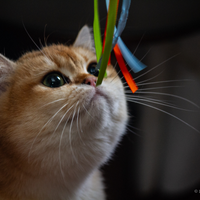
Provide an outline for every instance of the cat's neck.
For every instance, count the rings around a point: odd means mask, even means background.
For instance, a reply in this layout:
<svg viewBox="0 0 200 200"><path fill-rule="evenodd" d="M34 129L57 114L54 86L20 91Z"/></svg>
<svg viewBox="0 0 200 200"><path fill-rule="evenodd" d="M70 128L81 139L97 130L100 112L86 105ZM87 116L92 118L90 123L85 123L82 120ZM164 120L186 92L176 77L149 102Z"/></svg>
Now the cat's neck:
<svg viewBox="0 0 200 200"><path fill-rule="evenodd" d="M74 200L79 199L80 196L84 196L85 192L88 196L88 192L83 191L90 191L92 186L97 190L93 192L99 192L100 188L103 196L103 191L100 179L96 180L96 187L93 180L95 176L99 176L97 171L85 172L84 173L74 167L73 173L71 170L71 174L66 175L66 172L64 178L62 174L52 170L45 174L45 170L41 170L38 174L34 172L31 174L26 174L23 170L16 167L13 163L8 162L7 168L0 169L0 177L5 177L6 176L1 176L1 173L8 173L6 177L6 180L2 180L2 184L3 182L5 186L1 186L0 199L2 198L5 200L22 200L26 199L31 200L42 200L46 199L51 200L60 200L69 199ZM10 191L8 196L7 190ZM18 183L20 179L20 184Z"/></svg>
<svg viewBox="0 0 200 200"><path fill-rule="evenodd" d="M0 175L1 179L0 188L0 199L2 198L5 200L22 200L26 199L31 200L50 200L75 199L79 199L78 196L83 195L84 191L91 190L89 187L95 187L90 183L96 174L97 172L94 173L94 169L88 166L83 166L83 163L78 164L64 168L60 167L59 163L55 164L55 166L46 165L38 160L36 164L31 163L23 163L23 165L19 165L19 162L24 162L16 159L10 158L9 155L5 157L4 153L1 152L3 151L1 148L0 155ZM102 183L97 182L98 186ZM11 191L8 193L7 191ZM34 162L34 160L31 161Z"/></svg>

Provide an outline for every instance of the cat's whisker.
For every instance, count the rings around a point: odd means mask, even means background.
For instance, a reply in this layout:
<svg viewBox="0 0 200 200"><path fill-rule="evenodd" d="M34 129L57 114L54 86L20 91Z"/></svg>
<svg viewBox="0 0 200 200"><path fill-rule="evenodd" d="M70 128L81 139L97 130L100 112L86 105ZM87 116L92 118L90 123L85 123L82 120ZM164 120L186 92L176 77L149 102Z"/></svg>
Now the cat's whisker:
<svg viewBox="0 0 200 200"><path fill-rule="evenodd" d="M125 80L124 83L122 79L122 81L122 85L127 85L128 87L128 84Z"/></svg>
<svg viewBox="0 0 200 200"><path fill-rule="evenodd" d="M137 90L138 92L143 91L154 90L161 89L174 88L179 88L184 86L160 86L162 87L158 87L146 88L139 89Z"/></svg>
<svg viewBox="0 0 200 200"><path fill-rule="evenodd" d="M131 126L128 122L127 126L129 126L129 127L138 131L140 131L142 130L133 126Z"/></svg>
<svg viewBox="0 0 200 200"><path fill-rule="evenodd" d="M44 29L44 37L43 35L44 39L44 44L47 48L48 44L47 46L47 41L45 37L47 24L45 24Z"/></svg>
<svg viewBox="0 0 200 200"><path fill-rule="evenodd" d="M44 48L43 47L43 45L41 39L39 37L40 49Z"/></svg>
<svg viewBox="0 0 200 200"><path fill-rule="evenodd" d="M170 105L167 103L165 103L153 100L148 99L138 98L130 97L132 98L127 97L127 100L131 102L136 100L137 101L141 101L155 104L160 105L167 107L168 107L179 110L190 112L194 111L192 110L191 110L180 108L176 106L172 105Z"/></svg>
<svg viewBox="0 0 200 200"><path fill-rule="evenodd" d="M94 116L92 116L84 105L82 105L85 110L87 113L91 118L92 119L94 119ZM101 123L97 120L94 121L97 122L100 124Z"/></svg>
<svg viewBox="0 0 200 200"><path fill-rule="evenodd" d="M170 103L167 101L156 99L149 97L143 96L139 96L127 95L126 93L126 97L129 98L137 98L151 100L157 102L159 102L167 104L172 106L176 106L175 105Z"/></svg>
<svg viewBox="0 0 200 200"><path fill-rule="evenodd" d="M47 54L48 56L50 59L49 58L50 62L54 60L53 57L52 57L47 49L45 49L46 56Z"/></svg>
<svg viewBox="0 0 200 200"><path fill-rule="evenodd" d="M71 132L74 119L74 118L76 111L77 105L79 104L79 100L76 104L75 108L74 109L73 116L72 117L70 126L69 131L69 138L70 148L73 156L76 163L77 165L78 163L78 162L74 153L71 142Z"/></svg>
<svg viewBox="0 0 200 200"><path fill-rule="evenodd" d="M72 113L68 116L68 117L65 123L60 137L59 148L59 163L60 169L63 179L66 185L65 176L62 168L61 155L61 148L63 135L67 124L69 120ZM74 104L73 105L74 107Z"/></svg>
<svg viewBox="0 0 200 200"><path fill-rule="evenodd" d="M134 55L138 49L140 44L141 44L142 41L145 35L145 33L144 33L141 38L134 51L133 54Z"/></svg>
<svg viewBox="0 0 200 200"><path fill-rule="evenodd" d="M110 75L109 76L109 77L116 73L116 70L115 69L117 65L117 61L115 65L112 69L112 71ZM117 73L119 73L118 71Z"/></svg>
<svg viewBox="0 0 200 200"><path fill-rule="evenodd" d="M81 127L79 127L79 118L80 110L80 106L78 107L77 116L77 130L79 137L81 141L84 145L85 147L85 144L83 140L82 139L80 132ZM81 117L80 118L81 120Z"/></svg>
<svg viewBox="0 0 200 200"><path fill-rule="evenodd" d="M155 76L154 76L151 78L144 80L145 81L136 82L136 85L139 86L140 84L145 83L149 81L154 79L160 75L164 72L164 70L161 72ZM126 83L127 86L124 87L129 87L127 83L126 81L122 84L125 85ZM134 78L133 79L135 82ZM131 69L130 71L132 71Z"/></svg>
<svg viewBox="0 0 200 200"><path fill-rule="evenodd" d="M193 81L188 79L183 79L181 80L173 80L159 81L153 82L141 83L137 83L137 86L143 86L155 84L166 83L182 82L187 81Z"/></svg>
<svg viewBox="0 0 200 200"><path fill-rule="evenodd" d="M89 115L92 119L94 118L89 112L84 105L82 105L85 110Z"/></svg>
<svg viewBox="0 0 200 200"><path fill-rule="evenodd" d="M27 30L23 22L23 26L28 36L34 44L38 49L44 56L45 57L49 60L51 61L51 60L43 51L36 43L30 35Z"/></svg>
<svg viewBox="0 0 200 200"><path fill-rule="evenodd" d="M117 78L120 72L120 70L119 70L116 75L110 82L110 84Z"/></svg>
<svg viewBox="0 0 200 200"><path fill-rule="evenodd" d="M126 129L130 132L139 137L143 137L141 135L137 134L137 133L126 126Z"/></svg>
<svg viewBox="0 0 200 200"><path fill-rule="evenodd" d="M123 77L119 77L118 75L114 77L110 83L115 84L117 81L118 83L118 77L123 83Z"/></svg>
<svg viewBox="0 0 200 200"><path fill-rule="evenodd" d="M198 108L200 108L197 104L183 97L176 95L175 95L168 93L154 92L150 92L146 91L148 92L144 91L137 91L133 94L149 94L158 95L162 95L172 97L183 100L193 105Z"/></svg>
<svg viewBox="0 0 200 200"><path fill-rule="evenodd" d="M152 71L158 67L162 65L172 59L179 55L181 53L179 53L177 54L173 56L172 56L159 64L149 70L138 76L133 79L136 80L139 78L140 78L145 75Z"/></svg>
<svg viewBox="0 0 200 200"><path fill-rule="evenodd" d="M149 53L152 49L152 46L147 52L140 60L141 63L142 61Z"/></svg>
<svg viewBox="0 0 200 200"><path fill-rule="evenodd" d="M130 88L128 84L127 86L122 87L125 89ZM128 93L132 93L132 91L130 90L124 90L128 92Z"/></svg>
<svg viewBox="0 0 200 200"><path fill-rule="evenodd" d="M80 117L79 121L80 127L80 131L82 135L83 133L81 120L81 117Z"/></svg>
<svg viewBox="0 0 200 200"><path fill-rule="evenodd" d="M165 70L162 71L158 74L157 75L143 81L137 82L136 81L137 86L139 84L145 83L156 78L161 75L164 71Z"/></svg>
<svg viewBox="0 0 200 200"><path fill-rule="evenodd" d="M114 64L113 69L116 69L118 62L116 60L115 66Z"/></svg>
<svg viewBox="0 0 200 200"><path fill-rule="evenodd" d="M141 43L145 35L145 33L144 33L141 38L134 51L132 54L135 55L136 51L138 50L139 46ZM152 49L148 50L148 51L139 62L141 62L146 56L150 51ZM133 70L131 69L128 71L130 72ZM126 62L126 67L128 65Z"/></svg>
<svg viewBox="0 0 200 200"><path fill-rule="evenodd" d="M49 139L51 142L51 140L53 136L57 130L59 126L68 112L70 111L73 106L73 104L64 114L60 120L53 133Z"/></svg>
<svg viewBox="0 0 200 200"><path fill-rule="evenodd" d="M166 111L151 105L141 102L140 102L137 100L130 100L134 103L135 103L151 108L157 110L170 116L176 119L186 125L191 128L195 131L199 133L199 129L198 131L195 127L191 126L191 125L180 118Z"/></svg>
<svg viewBox="0 0 200 200"><path fill-rule="evenodd" d="M115 78L117 78L120 72L120 69L115 76L110 80L110 85L112 83Z"/></svg>
<svg viewBox="0 0 200 200"><path fill-rule="evenodd" d="M34 139L30 147L29 153L28 156L28 160L29 160L32 150L34 144L36 140L42 131L55 117L62 109L68 105L68 103L67 103L61 107L51 118L47 121L38 133Z"/></svg>
<svg viewBox="0 0 200 200"><path fill-rule="evenodd" d="M60 98L62 99L58 99L54 101L48 103L40 107L41 108L54 103L64 100L66 100L66 98Z"/></svg>

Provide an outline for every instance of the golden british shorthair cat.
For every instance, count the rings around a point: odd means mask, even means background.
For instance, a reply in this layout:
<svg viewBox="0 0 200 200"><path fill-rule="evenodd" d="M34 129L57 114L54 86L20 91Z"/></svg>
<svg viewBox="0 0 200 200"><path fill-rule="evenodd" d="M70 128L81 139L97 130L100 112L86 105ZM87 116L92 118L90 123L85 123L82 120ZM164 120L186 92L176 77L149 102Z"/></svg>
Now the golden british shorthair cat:
<svg viewBox="0 0 200 200"><path fill-rule="evenodd" d="M72 46L58 45L54 45L46 47L38 51L33 51L25 54L15 62L9 60L0 54L0 200L105 200L104 188L101 175L98 168L105 163L110 157L124 132L128 118L127 113L127 108L123 85L114 68L110 64L107 68L107 76L103 81L102 85L95 87L98 74L96 70L96 59L92 36L88 27L84 26L80 31L73 45Z"/></svg>

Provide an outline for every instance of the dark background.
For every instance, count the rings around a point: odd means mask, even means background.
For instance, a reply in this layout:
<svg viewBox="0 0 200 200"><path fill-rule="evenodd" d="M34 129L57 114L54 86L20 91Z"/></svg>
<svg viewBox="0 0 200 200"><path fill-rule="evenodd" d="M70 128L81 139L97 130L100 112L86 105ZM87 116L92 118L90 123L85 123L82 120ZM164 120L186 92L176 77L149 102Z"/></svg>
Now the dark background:
<svg viewBox="0 0 200 200"><path fill-rule="evenodd" d="M171 116L146 106L128 102L130 117L127 132L112 158L102 169L106 186L106 192L109 200L134 200L158 198L163 199L200 199L200 133ZM189 112L179 110L161 105L156 105L149 102L142 102L166 111L180 118L198 130L200 130L199 123L199 109L182 99L164 95L145 94L141 92L157 92L178 95L200 105L200 97L199 93L200 87L200 10L200 1L196 0L132 0L130 12L126 28L122 35L122 39L139 60L148 66L144 71L133 75L135 78L159 65L158 67L135 81L139 82L154 78L146 82L152 82L170 80L183 80L181 81L138 86L141 93L133 94L134 98L138 96L153 98L172 103L181 108L193 110ZM0 1L0 52L9 58L15 60L20 57L23 53L37 48L26 33L25 28L38 46L46 39L48 44L57 43L72 44L80 28L87 23L91 27L93 23L93 1L69 0L21 0L15 1L14 0ZM104 29L106 18L105 1L99 1L99 10L101 22L102 34ZM152 87L157 89L145 90ZM113 57L113 65L116 62Z"/></svg>

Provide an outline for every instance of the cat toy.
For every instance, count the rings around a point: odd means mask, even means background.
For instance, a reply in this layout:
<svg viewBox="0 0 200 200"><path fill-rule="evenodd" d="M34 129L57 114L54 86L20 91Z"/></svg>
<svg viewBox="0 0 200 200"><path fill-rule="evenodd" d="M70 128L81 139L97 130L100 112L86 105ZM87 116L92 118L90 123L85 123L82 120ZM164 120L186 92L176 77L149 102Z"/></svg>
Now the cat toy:
<svg viewBox="0 0 200 200"><path fill-rule="evenodd" d="M97 81L96 86L101 85L103 78L107 76L106 71L107 65L110 64L110 54L113 48L118 63L123 75L129 86L133 94L138 88L126 66L125 60L134 73L136 73L144 69L146 66L139 61L130 51L126 46L120 37L121 34L125 28L128 17L131 0L123 0L121 12L117 27L117 29L115 26L117 15L119 0L106 0L107 13L106 28L104 34L103 46L102 43L99 19L98 6L98 0L94 0L94 19L93 26L95 46L97 59L97 64L96 69L99 70L99 73Z"/></svg>

